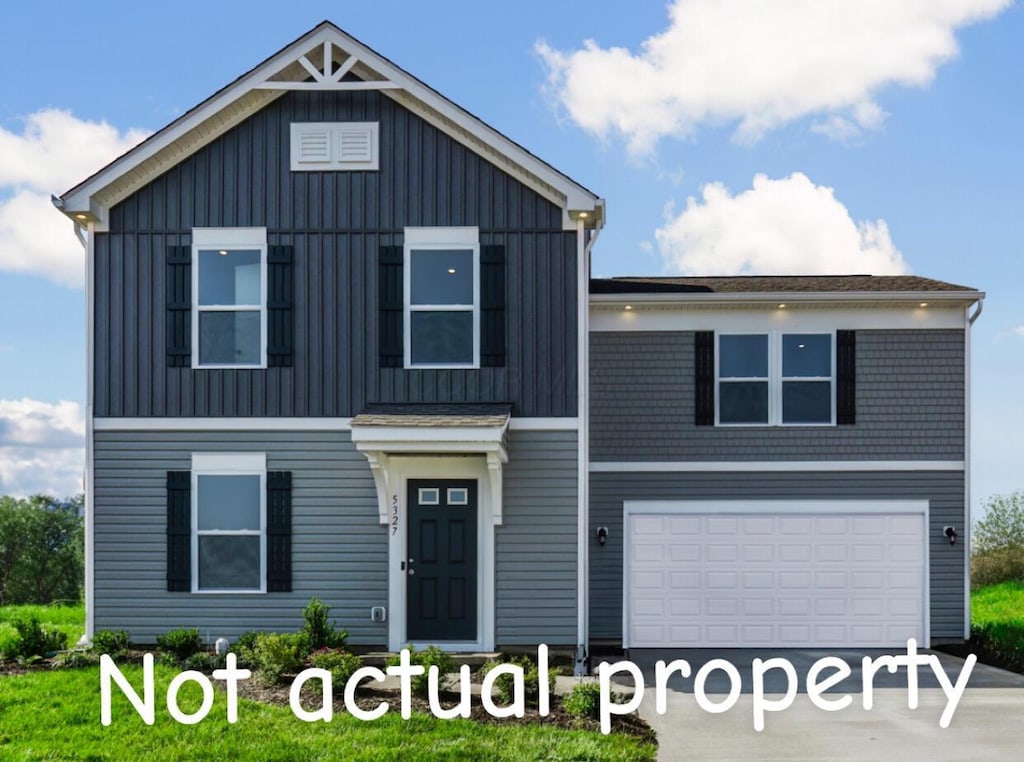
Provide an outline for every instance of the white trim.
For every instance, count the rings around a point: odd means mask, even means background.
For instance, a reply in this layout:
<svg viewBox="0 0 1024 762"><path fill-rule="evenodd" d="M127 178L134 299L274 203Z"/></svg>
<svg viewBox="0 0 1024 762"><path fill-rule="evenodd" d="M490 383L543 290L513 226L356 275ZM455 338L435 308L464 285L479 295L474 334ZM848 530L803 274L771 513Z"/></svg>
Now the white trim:
<svg viewBox="0 0 1024 762"><path fill-rule="evenodd" d="M574 431L580 428L580 419L571 417L556 417L518 418L512 417L509 422L510 430L533 431Z"/></svg>
<svg viewBox="0 0 1024 762"><path fill-rule="evenodd" d="M235 417L218 418L214 417L103 417L94 419L94 429L100 431L350 431L352 418L258 417L249 418Z"/></svg>
<svg viewBox="0 0 1024 762"><path fill-rule="evenodd" d="M613 461L591 462L589 466L590 473L634 473L665 472L670 473L735 472L856 472L951 471L964 471L965 461L890 461L845 461L630 461Z"/></svg>
<svg viewBox="0 0 1024 762"><path fill-rule="evenodd" d="M83 638L91 643L95 625L95 489L94 481L95 467L95 435L94 400L95 396L94 377L95 355L95 224L89 221L85 243L86 265L86 311L85 320L87 359L85 424L86 428L85 446L84 483L85 504L84 555L85 573L84 588L85 610L85 630Z"/></svg>
<svg viewBox="0 0 1024 762"><path fill-rule="evenodd" d="M191 346L192 350L191 365L192 369L262 369L267 367L268 327L268 257L267 232L265 227L248 228L194 228L192 232L191 261ZM260 304L201 305L199 300L200 274L199 253L218 249L231 250L257 250L260 254ZM258 364L217 363L205 364L200 362L200 313L205 312L230 311L235 312L254 312L258 310L260 317L260 344Z"/></svg>
<svg viewBox="0 0 1024 762"><path fill-rule="evenodd" d="M788 294L783 302L776 295L769 303L760 305L723 300L719 303L646 305L632 296L614 305L591 305L591 332L671 332L708 330L737 333L762 333L772 330L781 330L787 333L813 333L833 330L837 327L852 330L883 330L906 329L936 330L963 329L963 299L952 305L937 305L923 308L911 303L900 306L872 304L873 295L858 294L863 302L859 304L813 304L791 303ZM778 309L778 303L788 304L785 309ZM632 310L624 310L627 304L632 306Z"/></svg>
<svg viewBox="0 0 1024 762"><path fill-rule="evenodd" d="M923 595L922 628L924 644L930 645L930 511L930 501L924 500L711 500L648 501L623 501L623 563L622 567L623 593L621 620L623 648L629 648L629 569L630 555L629 518L635 514L696 514L769 515L792 514L899 514L923 516Z"/></svg>
<svg viewBox="0 0 1024 762"><path fill-rule="evenodd" d="M262 594L267 592L267 537L266 454L249 452L193 452L191 458L191 504L190 508L191 592L195 594ZM200 530L198 520L199 476L218 476L235 475L257 476L259 480L259 530ZM217 535L228 536L259 536L259 588L200 589L199 584L199 555L198 548L200 535L205 536Z"/></svg>
<svg viewBox="0 0 1024 762"><path fill-rule="evenodd" d="M985 293L971 290L959 291L829 291L811 292L781 291L729 292L678 292L619 294L594 294L589 297L592 307L632 303L673 305L681 308L698 304L734 304L755 303L814 304L829 306L839 302L856 302L901 303L918 305L923 302L930 305L941 302L952 303L957 307L974 302L985 297Z"/></svg>
<svg viewBox="0 0 1024 762"><path fill-rule="evenodd" d="M481 274L479 227L405 227L404 232L403 262L403 366L407 369L417 369L480 368L480 343L481 297L480 290ZM412 258L414 251L427 251L431 250L468 250L472 252L473 268L473 301L472 305L460 304L435 304L413 305L411 300L412 280ZM472 346L472 363L413 363L411 330L412 312L473 312Z"/></svg>
<svg viewBox="0 0 1024 762"><path fill-rule="evenodd" d="M970 468L971 460L971 339L973 322L970 317L970 308L965 306L964 311L964 407L965 422L964 427L965 440L964 447L965 466L964 471L964 526L960 529L963 545L964 565L964 623L963 634L964 640L969 640L971 635L971 593L970 550L973 539Z"/></svg>
<svg viewBox="0 0 1024 762"><path fill-rule="evenodd" d="M407 557L408 481L421 479L474 479L477 483L478 538L477 621L477 640L472 642L441 642L432 644L451 651L493 651L495 642L495 524L492 513L496 498L488 471L488 460L484 458L391 456L388 460L387 484L389 492L382 496L389 507L388 552L388 650L398 651L409 642L406 635L407 599L407 575L401 564Z"/></svg>

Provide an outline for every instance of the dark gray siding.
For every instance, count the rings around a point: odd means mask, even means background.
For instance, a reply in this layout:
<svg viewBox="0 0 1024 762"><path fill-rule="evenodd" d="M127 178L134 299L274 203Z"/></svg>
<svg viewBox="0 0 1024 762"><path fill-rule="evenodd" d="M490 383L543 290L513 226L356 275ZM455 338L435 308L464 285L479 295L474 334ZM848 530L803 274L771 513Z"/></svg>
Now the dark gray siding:
<svg viewBox="0 0 1024 762"><path fill-rule="evenodd" d="M504 470L504 524L496 529L496 639L498 646L522 644L574 645L576 641L577 615L577 478L578 448L576 431L513 431L509 461Z"/></svg>
<svg viewBox="0 0 1024 762"><path fill-rule="evenodd" d="M198 626L203 636L234 638L249 629L294 630L302 625L301 609L315 595L333 607L332 615L350 632L353 644L384 644L387 639L386 625L370 623L370 606L387 606L387 534L379 523L375 486L365 457L353 449L348 433L307 432L95 432L95 593L94 628L128 630L136 642L153 643L156 636L173 627ZM268 469L293 471L293 592L258 595L198 595L166 592L166 470L190 470L192 451L266 451Z"/></svg>
<svg viewBox="0 0 1024 762"><path fill-rule="evenodd" d="M111 210L111 233L96 236L96 416L349 416L360 412L367 402L511 402L519 416L576 416L576 235L563 232L560 209L381 94L371 93L288 93ZM377 319L377 258L380 245L401 244L404 226L465 226L480 226L482 244L505 244L508 264L507 291L508 354L506 368L410 371L378 368ZM270 243L295 245L295 367L260 370L195 370L165 367L165 255L169 245L189 243L192 227L267 226ZM380 121L380 172L290 172L288 144L291 121Z"/></svg>
<svg viewBox="0 0 1024 762"><path fill-rule="evenodd" d="M963 460L964 456L964 336L962 330L865 330L857 331L857 424L832 427L715 427L694 425L694 334L690 332L645 332L593 333L591 337L591 430L590 457L592 461L714 460L719 461L818 460Z"/></svg>
<svg viewBox="0 0 1024 762"><path fill-rule="evenodd" d="M623 502L629 500L858 499L921 499L929 501L931 638L963 638L964 621L964 550L967 546L963 473L957 472L802 473L593 473L590 482L590 527L607 526L610 533L605 547L598 546L593 531L588 533L590 539L590 605L591 637L621 639L623 572ZM941 531L945 525L954 525L961 537L952 548Z"/></svg>

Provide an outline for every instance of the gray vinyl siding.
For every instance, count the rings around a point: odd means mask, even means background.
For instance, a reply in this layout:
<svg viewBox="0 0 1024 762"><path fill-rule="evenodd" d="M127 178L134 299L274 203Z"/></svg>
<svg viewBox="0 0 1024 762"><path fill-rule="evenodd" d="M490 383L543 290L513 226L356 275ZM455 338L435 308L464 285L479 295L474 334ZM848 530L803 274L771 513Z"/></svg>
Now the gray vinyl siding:
<svg viewBox="0 0 1024 762"><path fill-rule="evenodd" d="M234 638L248 629L292 631L301 626L301 609L315 595L333 607L332 616L349 631L351 644L381 646L387 643L387 625L370 623L371 606L388 606L388 529L379 524L376 490L366 458L354 449L348 432L199 432L191 431L119 432L95 432L94 566L95 570L94 628L128 630L136 642L149 643L172 627L198 626L204 636ZM289 593L204 595L166 592L166 471L190 469L192 452L266 452L268 470L287 470L293 473L293 591ZM495 612L498 644L575 644L576 590L577 441L575 432L513 431L510 437L510 461L505 468L504 525L495 529Z"/></svg>
<svg viewBox="0 0 1024 762"><path fill-rule="evenodd" d="M577 570L578 443L576 431L513 431L508 463L504 470L504 524L496 529L496 642L498 646L546 643L550 645L575 645L577 640Z"/></svg>
<svg viewBox="0 0 1024 762"><path fill-rule="evenodd" d="M381 644L387 641L386 624L370 623L370 607L387 605L387 534L379 522L375 486L365 457L354 449L347 433L308 432L95 432L94 566L95 570L95 629L127 629L137 643L155 643L155 637L173 627L198 626L203 636L234 638L249 629L290 631L302 626L301 610L314 595L333 607L332 616L350 633L353 644ZM204 595L166 592L166 471L190 469L193 451L267 452L267 470L285 470L293 473L293 591L289 593Z"/></svg>
<svg viewBox="0 0 1024 762"><path fill-rule="evenodd" d="M963 472L783 473L719 473L593 473L590 478L590 621L592 638L621 639L623 574L623 502L635 500L719 500L812 499L929 500L930 627L932 639L962 639L964 624L964 551L968 545ZM602 549L593 537L598 525L610 528L607 543ZM960 537L952 547L943 535L943 526L954 525Z"/></svg>
<svg viewBox="0 0 1024 762"><path fill-rule="evenodd" d="M963 460L965 440L964 334L962 330L859 330L856 335L856 424L830 427L719 427L694 425L694 334L690 332L600 332L591 334L591 430L590 455L591 461L653 461L885 460Z"/></svg>
<svg viewBox="0 0 1024 762"><path fill-rule="evenodd" d="M380 93L317 93L288 93L111 209L110 232L96 235L95 362L96 416L352 416L371 403L430 402L510 402L519 416L561 417L577 415L576 286L576 234L562 231L562 210ZM479 226L481 244L504 244L507 262L507 366L474 370L407 370L378 368L378 253L381 245L401 244L405 226ZM295 246L294 367L259 370L198 370L165 367L166 248L190 243L192 227L267 226L269 243ZM288 132L292 121L380 121L380 172L290 172Z"/></svg>

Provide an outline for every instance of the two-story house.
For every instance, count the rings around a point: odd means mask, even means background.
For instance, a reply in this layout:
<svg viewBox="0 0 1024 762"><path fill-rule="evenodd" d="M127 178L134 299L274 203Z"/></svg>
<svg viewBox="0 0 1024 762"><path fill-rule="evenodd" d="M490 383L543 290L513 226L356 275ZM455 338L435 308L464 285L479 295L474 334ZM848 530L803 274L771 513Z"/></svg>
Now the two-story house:
<svg viewBox="0 0 1024 762"><path fill-rule="evenodd" d="M254 629L294 629L310 596L329 603L354 644L396 649L409 642L475 650L543 644L575 650L581 669L589 642L611 641L625 645L765 644L874 645L964 637L966 600L968 311L980 293L919 278L641 279L589 281L590 251L605 220L602 199L326 21L56 200L82 234L87 246L87 629L124 628L144 644L171 627L198 626L210 639Z"/></svg>

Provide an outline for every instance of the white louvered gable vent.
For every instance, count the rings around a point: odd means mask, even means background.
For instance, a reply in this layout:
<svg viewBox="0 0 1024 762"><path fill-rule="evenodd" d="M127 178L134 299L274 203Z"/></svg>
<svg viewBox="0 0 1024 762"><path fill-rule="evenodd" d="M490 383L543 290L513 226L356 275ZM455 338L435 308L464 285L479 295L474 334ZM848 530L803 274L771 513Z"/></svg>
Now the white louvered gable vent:
<svg viewBox="0 0 1024 762"><path fill-rule="evenodd" d="M379 122L347 122L343 123L291 123L291 171L363 171L379 169L379 155L378 144Z"/></svg>

